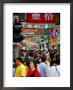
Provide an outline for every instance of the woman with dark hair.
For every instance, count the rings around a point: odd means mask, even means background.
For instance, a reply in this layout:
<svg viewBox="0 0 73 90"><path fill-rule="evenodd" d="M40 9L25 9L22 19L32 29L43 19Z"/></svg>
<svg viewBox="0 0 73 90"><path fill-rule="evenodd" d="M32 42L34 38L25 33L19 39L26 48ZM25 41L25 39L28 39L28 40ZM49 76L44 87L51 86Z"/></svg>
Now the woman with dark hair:
<svg viewBox="0 0 73 90"><path fill-rule="evenodd" d="M35 61L30 61L29 65L30 67L30 68L27 73L26 77L41 77L41 76L38 70L37 69L37 62Z"/></svg>
<svg viewBox="0 0 73 90"><path fill-rule="evenodd" d="M49 73L48 71L49 74L49 77L59 77L60 75L60 61L58 60L59 61L55 60L52 62L51 68L50 66L48 69Z"/></svg>

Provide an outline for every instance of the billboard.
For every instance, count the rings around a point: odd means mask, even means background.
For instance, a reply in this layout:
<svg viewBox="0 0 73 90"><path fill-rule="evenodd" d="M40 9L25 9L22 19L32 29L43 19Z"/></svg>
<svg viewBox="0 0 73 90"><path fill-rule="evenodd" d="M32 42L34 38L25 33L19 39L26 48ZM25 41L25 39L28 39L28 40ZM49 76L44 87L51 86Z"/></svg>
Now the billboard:
<svg viewBox="0 0 73 90"><path fill-rule="evenodd" d="M27 13L26 16L26 22L29 23L56 23L57 21L57 14L55 13Z"/></svg>

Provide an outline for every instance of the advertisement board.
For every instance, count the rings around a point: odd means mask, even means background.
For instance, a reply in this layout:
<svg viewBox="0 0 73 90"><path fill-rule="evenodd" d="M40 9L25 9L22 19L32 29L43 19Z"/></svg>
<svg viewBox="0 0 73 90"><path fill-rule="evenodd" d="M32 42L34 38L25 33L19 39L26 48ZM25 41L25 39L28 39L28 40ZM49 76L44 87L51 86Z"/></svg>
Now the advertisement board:
<svg viewBox="0 0 73 90"><path fill-rule="evenodd" d="M28 13L26 14L27 18L26 16L26 22L29 23L56 23L57 21L57 17L56 13Z"/></svg>

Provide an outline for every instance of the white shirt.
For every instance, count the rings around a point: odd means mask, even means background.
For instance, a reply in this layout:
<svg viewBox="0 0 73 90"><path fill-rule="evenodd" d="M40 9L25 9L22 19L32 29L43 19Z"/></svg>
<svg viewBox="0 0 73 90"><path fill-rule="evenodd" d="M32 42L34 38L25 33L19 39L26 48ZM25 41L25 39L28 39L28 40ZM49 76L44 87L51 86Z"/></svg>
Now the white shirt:
<svg viewBox="0 0 73 90"><path fill-rule="evenodd" d="M48 67L48 73L49 77L59 77L60 75L60 66L58 65L56 66L54 66Z"/></svg>

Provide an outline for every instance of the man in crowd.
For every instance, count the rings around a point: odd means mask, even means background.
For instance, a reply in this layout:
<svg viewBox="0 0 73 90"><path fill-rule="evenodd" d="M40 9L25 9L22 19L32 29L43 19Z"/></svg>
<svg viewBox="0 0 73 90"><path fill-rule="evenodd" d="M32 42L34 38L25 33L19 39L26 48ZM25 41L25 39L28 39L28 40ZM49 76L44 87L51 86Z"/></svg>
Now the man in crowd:
<svg viewBox="0 0 73 90"><path fill-rule="evenodd" d="M26 67L24 66L22 58L18 57L20 58L16 58L16 66L17 64L16 73L16 77L25 77L27 72Z"/></svg>

